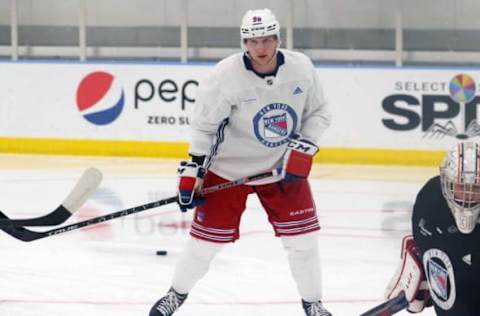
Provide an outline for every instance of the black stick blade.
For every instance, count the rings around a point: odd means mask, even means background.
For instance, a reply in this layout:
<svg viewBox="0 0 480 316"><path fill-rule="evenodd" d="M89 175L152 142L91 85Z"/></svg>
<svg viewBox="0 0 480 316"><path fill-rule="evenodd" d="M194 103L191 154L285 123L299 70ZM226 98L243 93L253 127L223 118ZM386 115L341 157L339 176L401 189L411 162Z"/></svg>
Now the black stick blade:
<svg viewBox="0 0 480 316"><path fill-rule="evenodd" d="M31 231L21 227L14 227L10 225L11 226L1 227L0 225L0 230L2 230L9 235L16 239L26 242L32 241L41 238L45 237L43 233ZM6 221L4 220L10 221L10 219L4 214L0 211L0 220Z"/></svg>
<svg viewBox="0 0 480 316"><path fill-rule="evenodd" d="M72 214L61 204L58 208L46 215L39 217L34 218L18 219L6 219L0 218L0 227L10 227L33 226L52 226L59 225L66 221Z"/></svg>

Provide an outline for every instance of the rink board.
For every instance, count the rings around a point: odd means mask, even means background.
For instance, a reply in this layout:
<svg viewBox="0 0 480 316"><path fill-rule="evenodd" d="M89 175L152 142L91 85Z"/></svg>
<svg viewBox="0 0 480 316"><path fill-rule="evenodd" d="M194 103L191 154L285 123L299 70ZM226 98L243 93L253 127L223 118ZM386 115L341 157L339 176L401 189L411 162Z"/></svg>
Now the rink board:
<svg viewBox="0 0 480 316"><path fill-rule="evenodd" d="M198 84L213 66L212 64L142 63L90 63L0 62L0 84L3 90L0 102L0 152L163 157L186 158L191 113L193 108ZM480 131L477 123L478 87L476 73L465 69L359 68L319 66L317 70L323 84L326 97L331 107L333 123L320 140L321 151L316 162L421 165L437 165L446 150L460 139L476 139Z"/></svg>
<svg viewBox="0 0 480 316"><path fill-rule="evenodd" d="M160 142L118 141L83 140L24 139L8 138L0 138L0 152L11 153L55 154L66 155L111 156L137 157L188 158L188 143ZM323 148L315 157L315 163L327 163L401 165L422 166L437 166L446 152L443 151L400 150L384 149Z"/></svg>

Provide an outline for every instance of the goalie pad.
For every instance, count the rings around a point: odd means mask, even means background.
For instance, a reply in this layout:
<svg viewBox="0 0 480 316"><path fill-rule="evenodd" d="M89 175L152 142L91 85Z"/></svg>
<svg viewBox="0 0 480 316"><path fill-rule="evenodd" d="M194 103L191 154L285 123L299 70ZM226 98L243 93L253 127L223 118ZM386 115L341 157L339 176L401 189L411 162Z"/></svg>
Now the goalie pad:
<svg viewBox="0 0 480 316"><path fill-rule="evenodd" d="M407 310L413 313L417 313L423 311L430 299L428 288L422 263L421 262L419 253L412 235L408 235L403 238L401 252L401 259L396 271L386 289L385 298L390 299L397 296L403 291L406 299L409 303Z"/></svg>

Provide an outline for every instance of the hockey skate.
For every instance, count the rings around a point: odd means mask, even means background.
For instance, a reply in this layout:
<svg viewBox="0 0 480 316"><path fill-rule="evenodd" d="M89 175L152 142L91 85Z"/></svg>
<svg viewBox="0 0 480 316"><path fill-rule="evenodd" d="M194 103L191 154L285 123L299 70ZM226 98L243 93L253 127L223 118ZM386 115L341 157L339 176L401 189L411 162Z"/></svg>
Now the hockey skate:
<svg viewBox="0 0 480 316"><path fill-rule="evenodd" d="M305 312L306 316L332 316L332 314L326 310L323 306L321 301L313 302L307 302L302 299L302 305Z"/></svg>
<svg viewBox="0 0 480 316"><path fill-rule="evenodd" d="M149 316L171 316L184 302L189 294L181 294L177 292L172 288L170 288L166 295L156 302L150 311Z"/></svg>

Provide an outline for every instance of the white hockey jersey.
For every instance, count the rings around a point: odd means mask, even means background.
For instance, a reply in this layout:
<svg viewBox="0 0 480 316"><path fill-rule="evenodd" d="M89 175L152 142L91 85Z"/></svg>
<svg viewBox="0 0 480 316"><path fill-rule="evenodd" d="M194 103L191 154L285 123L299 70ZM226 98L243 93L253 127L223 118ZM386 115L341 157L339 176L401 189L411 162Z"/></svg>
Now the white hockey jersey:
<svg viewBox="0 0 480 316"><path fill-rule="evenodd" d="M320 82L312 63L308 57L300 53L287 50L278 50L284 59L275 76L262 78L247 68L243 60L243 53L235 54L220 61L209 75L199 85L192 120L192 135L189 151L192 155L207 155L206 164L209 170L226 179L231 180L271 170L281 165L286 148L287 139L294 133L300 133L302 137L316 143L330 123L330 115ZM272 179L269 183L280 179Z"/></svg>

